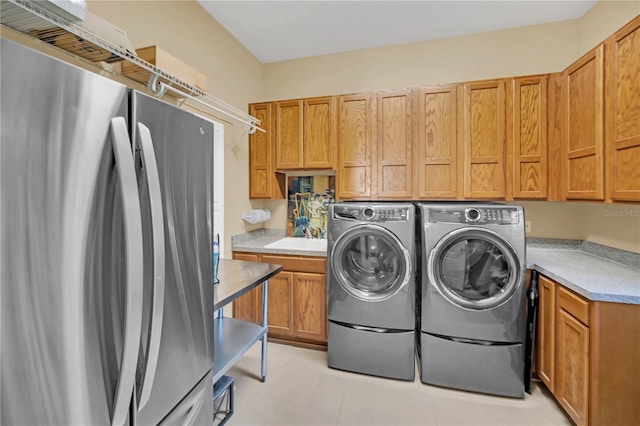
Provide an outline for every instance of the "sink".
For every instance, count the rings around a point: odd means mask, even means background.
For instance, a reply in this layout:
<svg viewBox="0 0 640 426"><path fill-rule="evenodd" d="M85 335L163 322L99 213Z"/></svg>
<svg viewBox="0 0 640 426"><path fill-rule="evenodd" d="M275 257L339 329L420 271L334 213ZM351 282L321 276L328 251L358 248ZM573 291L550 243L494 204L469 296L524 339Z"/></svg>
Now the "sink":
<svg viewBox="0 0 640 426"><path fill-rule="evenodd" d="M273 249L296 250L323 251L327 250L327 239L314 239L290 237L286 237L264 246L267 248Z"/></svg>

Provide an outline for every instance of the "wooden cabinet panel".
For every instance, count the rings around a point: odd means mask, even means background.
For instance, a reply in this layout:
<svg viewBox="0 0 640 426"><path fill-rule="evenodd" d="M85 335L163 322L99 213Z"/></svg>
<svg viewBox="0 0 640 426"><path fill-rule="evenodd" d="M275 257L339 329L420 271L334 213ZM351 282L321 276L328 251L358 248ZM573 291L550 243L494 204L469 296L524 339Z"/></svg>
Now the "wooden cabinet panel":
<svg viewBox="0 0 640 426"><path fill-rule="evenodd" d="M269 263L281 265L283 266L285 271L305 272L316 273L326 273L326 258L314 257L291 256L287 255L278 255L262 254L262 261L265 263Z"/></svg>
<svg viewBox="0 0 640 426"><path fill-rule="evenodd" d="M308 169L330 169L335 168L336 130L335 117L335 97L323 97L321 98L312 98L304 100L304 112L303 116L304 124L303 147L303 168Z"/></svg>
<svg viewBox="0 0 640 426"><path fill-rule="evenodd" d="M576 294L562 287L558 287L557 294L557 303L560 309L562 309L587 326L589 326L589 301L584 299Z"/></svg>
<svg viewBox="0 0 640 426"><path fill-rule="evenodd" d="M593 425L637 425L640 418L640 384L638 380L640 373L640 305L603 302L594 302L591 307L591 316L595 319L590 326L590 384L589 423Z"/></svg>
<svg viewBox="0 0 640 426"><path fill-rule="evenodd" d="M436 86L417 89L417 109L415 146L415 173L414 190L416 198L429 199L457 199L458 154L457 125L457 106L456 85Z"/></svg>
<svg viewBox="0 0 640 426"><path fill-rule="evenodd" d="M293 273L284 271L279 273L270 279L268 283L268 320L269 334L289 336L293 333L292 300Z"/></svg>
<svg viewBox="0 0 640 426"><path fill-rule="evenodd" d="M375 186L373 168L375 161L375 154L373 148L373 142L375 138L375 127L372 122L375 115L375 98L370 94L340 96L338 107L338 133L339 161L337 179L337 198L342 199L360 199L372 197L372 191Z"/></svg>
<svg viewBox="0 0 640 426"><path fill-rule="evenodd" d="M467 83L462 86L461 117L462 128L460 132L462 139L462 156L464 163L464 181L463 190L464 198L477 199L498 199L505 198L505 167L504 154L506 138L505 85L505 80Z"/></svg>
<svg viewBox="0 0 640 426"><path fill-rule="evenodd" d="M605 90L606 126L605 130L607 157L607 199L619 201L640 201L640 15L608 39L605 44L606 56L605 60L606 72Z"/></svg>
<svg viewBox="0 0 640 426"><path fill-rule="evenodd" d="M269 176L273 172L272 168L271 153L272 148L270 127L272 110L270 102L265 104L251 105L250 110L250 114L260 120L262 125L266 127L267 133L257 131L249 137L249 142L250 146L249 150L250 156L249 160L250 176L250 198L268 198L271 196L270 181Z"/></svg>
<svg viewBox="0 0 640 426"><path fill-rule="evenodd" d="M272 103L250 104L250 115L259 119L266 133L257 131L249 136L249 197L252 199L280 199L284 198L285 190L285 175L277 173L275 173L274 167L273 128Z"/></svg>
<svg viewBox="0 0 640 426"><path fill-rule="evenodd" d="M537 347L536 370L538 376L552 393L554 392L554 373L555 363L554 359L556 354L555 347L555 320L556 304L555 300L556 286L554 282L539 274L538 290L539 292L539 307L537 333Z"/></svg>
<svg viewBox="0 0 640 426"><path fill-rule="evenodd" d="M604 179L603 158L603 46L602 44L585 55L563 72L564 86L564 105L567 122L565 132L565 198L570 199L585 199L604 200L603 183Z"/></svg>
<svg viewBox="0 0 640 426"><path fill-rule="evenodd" d="M555 394L557 399L572 419L578 426L587 425L588 421L589 375L589 329L575 318L563 310L558 308L557 315L557 347L558 351Z"/></svg>
<svg viewBox="0 0 640 426"><path fill-rule="evenodd" d="M258 286L239 298L233 301L233 317L235 318L257 323L262 324L262 311L261 307L262 299L262 286ZM260 262L260 254L238 253L233 253L233 259L247 261Z"/></svg>
<svg viewBox="0 0 640 426"><path fill-rule="evenodd" d="M294 276L293 292L294 306L293 314L294 328L294 334L298 337L309 340L316 341L323 343L327 343L327 318L326 295L326 276L323 274L297 273Z"/></svg>
<svg viewBox="0 0 640 426"><path fill-rule="evenodd" d="M511 79L509 86L508 105L509 103L508 119L507 164L506 171L509 178L507 184L508 198L519 199L547 199L547 75L517 78Z"/></svg>
<svg viewBox="0 0 640 426"><path fill-rule="evenodd" d="M377 189L376 194L377 198L393 199L398 198L406 199L412 197L412 157L413 121L412 98L410 89L409 90L391 91L377 93L376 107L377 111L377 147L375 167L377 175Z"/></svg>
<svg viewBox="0 0 640 426"><path fill-rule="evenodd" d="M283 170L300 168L303 163L303 104L301 100L275 102L276 126L276 169Z"/></svg>
<svg viewBox="0 0 640 426"><path fill-rule="evenodd" d="M565 192L564 187L563 171L564 165L564 153L563 138L565 134L564 128L566 116L563 114L562 91L563 78L561 73L554 73L549 75L548 88L548 138L547 142L548 172L548 201L557 201L564 200L564 196Z"/></svg>

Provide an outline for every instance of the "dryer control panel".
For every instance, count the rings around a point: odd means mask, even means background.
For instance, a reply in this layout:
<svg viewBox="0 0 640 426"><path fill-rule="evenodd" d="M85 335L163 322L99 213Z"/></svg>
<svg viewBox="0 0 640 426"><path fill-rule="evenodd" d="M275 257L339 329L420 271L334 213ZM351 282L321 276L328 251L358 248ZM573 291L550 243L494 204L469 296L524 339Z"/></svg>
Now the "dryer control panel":
<svg viewBox="0 0 640 426"><path fill-rule="evenodd" d="M520 223L519 207L467 207L453 208L449 207L441 210L435 209L430 209L429 214L429 221L432 223L446 223L481 224L500 224L511 225Z"/></svg>
<svg viewBox="0 0 640 426"><path fill-rule="evenodd" d="M371 222L405 222L413 220L410 210L412 210L412 206L382 206L378 205L374 206L360 205L335 205L334 210L334 218L341 219L350 219Z"/></svg>

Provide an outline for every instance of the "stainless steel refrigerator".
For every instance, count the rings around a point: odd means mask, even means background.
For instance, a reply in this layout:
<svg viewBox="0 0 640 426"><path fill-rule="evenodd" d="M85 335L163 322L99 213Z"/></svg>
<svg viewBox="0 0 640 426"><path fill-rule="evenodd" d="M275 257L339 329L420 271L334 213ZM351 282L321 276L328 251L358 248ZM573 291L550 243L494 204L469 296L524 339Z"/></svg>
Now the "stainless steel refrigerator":
<svg viewBox="0 0 640 426"><path fill-rule="evenodd" d="M2 38L1 45L0 247L1 307L1 425L102 425L213 424L213 338L212 235L213 123L107 79Z"/></svg>

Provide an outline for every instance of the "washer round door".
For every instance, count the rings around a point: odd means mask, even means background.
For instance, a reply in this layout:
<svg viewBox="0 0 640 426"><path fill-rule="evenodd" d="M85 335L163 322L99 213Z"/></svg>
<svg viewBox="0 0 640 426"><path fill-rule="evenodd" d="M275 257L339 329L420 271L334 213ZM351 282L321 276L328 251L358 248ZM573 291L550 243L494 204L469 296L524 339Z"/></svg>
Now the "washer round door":
<svg viewBox="0 0 640 426"><path fill-rule="evenodd" d="M428 264L428 272L430 283L450 302L465 309L478 310L492 309L500 306L509 300L521 283L522 270L520 262L511 244L493 231L476 228L463 228L445 235L436 245L429 255Z"/></svg>
<svg viewBox="0 0 640 426"><path fill-rule="evenodd" d="M394 295L409 282L411 275L411 261L409 253L394 234L381 226L370 224L366 224L353 227L343 233L336 241L331 254L330 261L336 278L340 286L347 292L360 300L374 302L386 300Z"/></svg>

